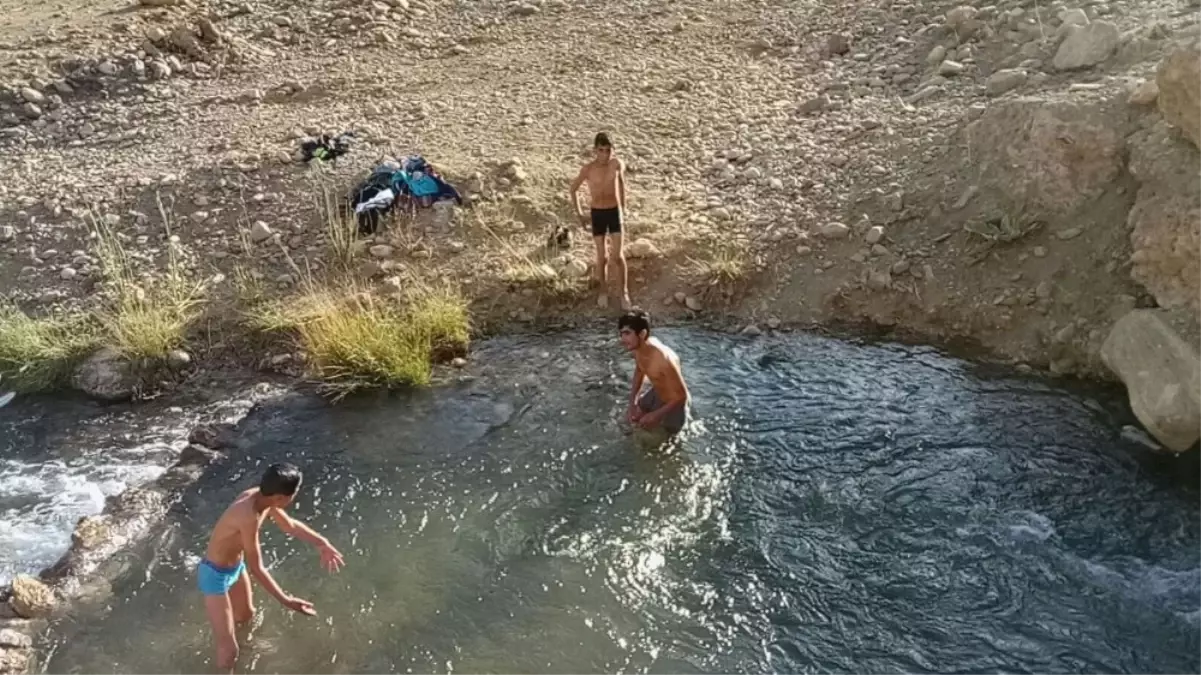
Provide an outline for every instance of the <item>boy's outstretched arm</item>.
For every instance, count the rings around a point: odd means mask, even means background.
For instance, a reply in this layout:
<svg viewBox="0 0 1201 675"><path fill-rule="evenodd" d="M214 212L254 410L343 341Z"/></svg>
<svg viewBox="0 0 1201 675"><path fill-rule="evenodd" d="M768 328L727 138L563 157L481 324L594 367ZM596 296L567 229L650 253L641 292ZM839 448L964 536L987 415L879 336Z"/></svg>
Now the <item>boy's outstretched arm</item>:
<svg viewBox="0 0 1201 675"><path fill-rule="evenodd" d="M242 527L241 534L244 554L249 572L264 588L282 604L290 609L311 615L315 614L312 604L307 601L287 595L262 564L258 526L256 521L253 527Z"/></svg>
<svg viewBox="0 0 1201 675"><path fill-rule="evenodd" d="M281 509L273 508L268 513L280 529L289 535L305 541L319 549L323 567L332 572L338 571L344 564L342 554L324 537L302 522L292 518L285 513Z"/></svg>

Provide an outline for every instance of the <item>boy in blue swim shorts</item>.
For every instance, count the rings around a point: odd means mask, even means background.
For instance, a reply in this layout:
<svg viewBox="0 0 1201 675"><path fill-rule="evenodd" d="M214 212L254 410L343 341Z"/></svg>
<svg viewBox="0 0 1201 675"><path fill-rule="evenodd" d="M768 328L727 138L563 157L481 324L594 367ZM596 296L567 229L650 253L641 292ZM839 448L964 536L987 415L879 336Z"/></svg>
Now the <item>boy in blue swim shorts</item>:
<svg viewBox="0 0 1201 675"><path fill-rule="evenodd" d="M204 557L198 568L199 587L205 598L206 611L214 632L217 666L223 672L232 672L239 652L234 632L236 624L248 622L254 617L251 575L287 608L312 616L316 614L312 603L286 594L264 567L261 555L259 533L263 520L269 516L284 532L310 543L319 549L322 566L334 573L344 564L342 556L326 539L307 526L285 514L283 510L291 504L301 484L302 476L298 467L286 463L271 465L262 477L259 487L243 492L223 513L214 528Z"/></svg>

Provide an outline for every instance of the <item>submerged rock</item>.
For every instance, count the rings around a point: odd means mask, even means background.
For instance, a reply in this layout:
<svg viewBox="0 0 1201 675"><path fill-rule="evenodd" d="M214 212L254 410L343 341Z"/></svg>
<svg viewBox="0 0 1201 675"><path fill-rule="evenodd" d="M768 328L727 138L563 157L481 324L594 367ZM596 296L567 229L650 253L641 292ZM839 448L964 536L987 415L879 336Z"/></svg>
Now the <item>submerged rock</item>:
<svg viewBox="0 0 1201 675"><path fill-rule="evenodd" d="M1172 451L1183 452L1193 446L1201 436L1201 368L1196 343L1191 344L1180 335L1170 313L1160 310L1135 309L1121 318L1113 327L1101 350L1102 361L1126 384L1131 407L1139 420L1155 438Z"/></svg>
<svg viewBox="0 0 1201 675"><path fill-rule="evenodd" d="M202 445L192 444L188 444L180 454L178 464L186 466L204 466L224 457L221 453Z"/></svg>
<svg viewBox="0 0 1201 675"><path fill-rule="evenodd" d="M10 605L17 615L24 618L44 618L53 612L57 604L57 599L52 591L48 586L32 576L20 574L12 580L11 589Z"/></svg>
<svg viewBox="0 0 1201 675"><path fill-rule="evenodd" d="M188 437L188 443L197 444L213 450L222 450L233 446L236 440L236 430L233 424L203 424L193 428Z"/></svg>

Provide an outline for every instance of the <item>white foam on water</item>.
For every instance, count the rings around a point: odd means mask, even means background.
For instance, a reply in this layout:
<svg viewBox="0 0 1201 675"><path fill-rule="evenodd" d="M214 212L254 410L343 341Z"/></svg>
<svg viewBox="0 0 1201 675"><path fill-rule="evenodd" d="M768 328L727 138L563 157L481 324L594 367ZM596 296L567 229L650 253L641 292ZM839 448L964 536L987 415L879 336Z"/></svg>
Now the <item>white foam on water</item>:
<svg viewBox="0 0 1201 675"><path fill-rule="evenodd" d="M74 527L81 517L101 513L107 497L118 494L126 489L155 479L165 471L165 466L128 460L140 453L134 448L125 451L126 461L107 462L93 458L68 463L59 460L32 463L13 460L0 460L0 585L6 584L17 573L36 573L57 561L70 544ZM164 448L159 444L156 448L160 453Z"/></svg>

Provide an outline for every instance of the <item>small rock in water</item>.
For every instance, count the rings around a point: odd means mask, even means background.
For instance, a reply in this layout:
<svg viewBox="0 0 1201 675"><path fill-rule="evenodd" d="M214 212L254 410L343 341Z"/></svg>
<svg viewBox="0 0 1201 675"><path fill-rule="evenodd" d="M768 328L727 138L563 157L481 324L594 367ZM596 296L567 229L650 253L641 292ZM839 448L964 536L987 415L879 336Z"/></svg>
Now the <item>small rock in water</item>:
<svg viewBox="0 0 1201 675"><path fill-rule="evenodd" d="M781 320L776 317L770 317L767 322L770 329L775 330L779 328L781 324Z"/></svg>
<svg viewBox="0 0 1201 675"><path fill-rule="evenodd" d="M867 232L865 236L865 241L869 244L877 244L883 238L884 232L883 227L878 225L876 226L872 226Z"/></svg>
<svg viewBox="0 0 1201 675"><path fill-rule="evenodd" d="M456 368L463 368L467 366L467 360L461 357L456 357L451 361L451 365Z"/></svg>
<svg viewBox="0 0 1201 675"><path fill-rule="evenodd" d="M687 308L692 311L700 311L703 306L699 299L698 299L693 296L686 296L684 303Z"/></svg>
<svg viewBox="0 0 1201 675"><path fill-rule="evenodd" d="M1079 236L1084 231L1079 227L1071 227L1056 233L1056 237L1061 240L1070 240Z"/></svg>
<svg viewBox="0 0 1201 675"><path fill-rule="evenodd" d="M223 457L222 453L205 446L197 444L188 444L180 454L178 460L181 465L190 466L205 466Z"/></svg>
<svg viewBox="0 0 1201 675"><path fill-rule="evenodd" d="M754 337L762 335L762 331L756 324L750 324L741 330L741 334Z"/></svg>

